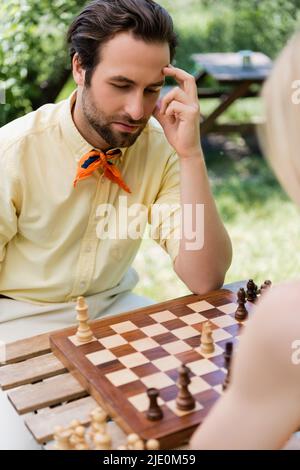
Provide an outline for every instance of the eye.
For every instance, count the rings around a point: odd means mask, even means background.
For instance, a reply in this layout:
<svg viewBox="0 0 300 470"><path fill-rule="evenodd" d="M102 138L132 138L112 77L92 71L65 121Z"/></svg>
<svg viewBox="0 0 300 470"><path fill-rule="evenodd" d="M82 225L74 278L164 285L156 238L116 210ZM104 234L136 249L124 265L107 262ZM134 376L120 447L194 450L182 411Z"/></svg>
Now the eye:
<svg viewBox="0 0 300 470"><path fill-rule="evenodd" d="M162 88L157 88L159 89L149 90L151 89L146 89L145 92L148 93L153 93L151 94L159 93L161 89Z"/></svg>
<svg viewBox="0 0 300 470"><path fill-rule="evenodd" d="M129 87L129 85L122 85L110 84L114 87L120 89L128 89Z"/></svg>

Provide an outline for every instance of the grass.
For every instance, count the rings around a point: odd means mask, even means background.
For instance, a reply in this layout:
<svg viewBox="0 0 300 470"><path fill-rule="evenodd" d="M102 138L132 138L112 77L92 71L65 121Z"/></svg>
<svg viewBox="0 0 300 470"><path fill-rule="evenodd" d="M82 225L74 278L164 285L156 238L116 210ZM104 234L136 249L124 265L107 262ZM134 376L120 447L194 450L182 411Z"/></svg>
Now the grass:
<svg viewBox="0 0 300 470"><path fill-rule="evenodd" d="M264 160L259 155L251 155L241 158L237 158L225 151L219 151L207 155L207 163L211 183L218 207L223 220L232 240L234 256L232 264L226 276L225 282L231 282L243 279L254 278L259 284L266 279L271 279L275 283L297 278L300 270L300 223L299 210L286 196L279 186ZM189 293L188 289L177 277L173 270L168 256L151 240L145 239L133 265L140 274L141 281L135 289L136 293L150 297L157 301L162 301Z"/></svg>

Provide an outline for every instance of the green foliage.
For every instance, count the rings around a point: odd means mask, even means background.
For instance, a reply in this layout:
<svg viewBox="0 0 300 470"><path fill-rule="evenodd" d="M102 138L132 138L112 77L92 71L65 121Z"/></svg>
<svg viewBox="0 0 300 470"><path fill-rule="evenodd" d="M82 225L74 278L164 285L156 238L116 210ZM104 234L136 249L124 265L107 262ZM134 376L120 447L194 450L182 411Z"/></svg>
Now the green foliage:
<svg viewBox="0 0 300 470"><path fill-rule="evenodd" d="M193 72L193 65L190 59L191 54L197 52L232 52L247 49L263 52L272 58L276 56L285 43L287 39L295 30L299 22L299 16L300 0L225 0L221 2L216 0L191 0L185 3L184 8L180 7L183 3L176 0L160 0L159 3L167 8L172 13L175 25L180 41L176 62L178 66Z"/></svg>
<svg viewBox="0 0 300 470"><path fill-rule="evenodd" d="M64 35L67 26L78 9L84 2L77 0L2 0L0 12L0 80L6 91L6 104L0 106L0 125L26 113L32 110L35 106L47 101L49 88L54 88L68 67L67 49L64 43Z"/></svg>

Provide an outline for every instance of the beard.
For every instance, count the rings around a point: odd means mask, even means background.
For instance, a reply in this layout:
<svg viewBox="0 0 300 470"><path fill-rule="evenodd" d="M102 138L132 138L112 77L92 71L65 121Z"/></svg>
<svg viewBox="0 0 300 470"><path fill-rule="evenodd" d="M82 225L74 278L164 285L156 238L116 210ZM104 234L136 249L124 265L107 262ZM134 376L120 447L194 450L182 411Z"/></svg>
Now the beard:
<svg viewBox="0 0 300 470"><path fill-rule="evenodd" d="M88 89L84 86L82 94L82 108L84 116L88 123L107 144L111 148L124 147L128 147L133 145L144 129L148 121L133 121L129 115L117 116L109 116L99 109L94 102ZM138 125L140 126L136 132L130 133L114 130L112 126L112 122L120 122L125 123L128 125Z"/></svg>

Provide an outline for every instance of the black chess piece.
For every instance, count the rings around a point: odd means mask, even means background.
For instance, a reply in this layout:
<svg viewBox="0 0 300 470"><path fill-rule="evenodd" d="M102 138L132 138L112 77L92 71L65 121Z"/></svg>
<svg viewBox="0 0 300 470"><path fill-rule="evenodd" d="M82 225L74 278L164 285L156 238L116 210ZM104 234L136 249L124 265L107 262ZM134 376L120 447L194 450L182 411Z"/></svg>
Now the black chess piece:
<svg viewBox="0 0 300 470"><path fill-rule="evenodd" d="M147 394L149 398L150 402L149 404L149 408L147 412L147 418L152 421L160 420L163 416L163 412L159 405L158 406L157 400L159 395L159 391L155 388L150 388L148 389L147 390Z"/></svg>
<svg viewBox="0 0 300 470"><path fill-rule="evenodd" d="M247 284L247 300L251 302L255 302L257 298L257 292L258 288L257 286L252 279L250 279Z"/></svg>
<svg viewBox="0 0 300 470"><path fill-rule="evenodd" d="M223 385L223 390L226 390L230 382L230 371L231 363L233 348L233 344L230 340L230 342L227 342L225 346L224 357L224 366L227 372Z"/></svg>
<svg viewBox="0 0 300 470"><path fill-rule="evenodd" d="M242 321L246 319L248 315L248 312L245 306L246 300L246 293L244 288L240 288L237 294L238 307L235 313L235 319L238 321Z"/></svg>
<svg viewBox="0 0 300 470"><path fill-rule="evenodd" d="M265 280L263 284L261 285L260 292L261 295L265 293L267 290L271 288L272 284L273 283L269 280Z"/></svg>
<svg viewBox="0 0 300 470"><path fill-rule="evenodd" d="M177 387L178 385L179 390L178 394L176 398L176 405L178 409L183 411L187 411L191 410L195 408L195 400L188 388L191 381L189 377L190 369L184 364L179 367L178 371L179 375L177 382Z"/></svg>

